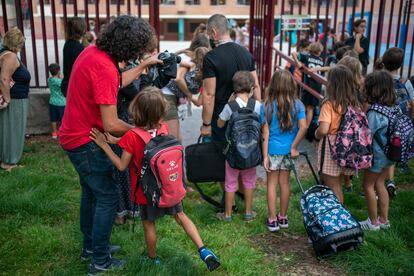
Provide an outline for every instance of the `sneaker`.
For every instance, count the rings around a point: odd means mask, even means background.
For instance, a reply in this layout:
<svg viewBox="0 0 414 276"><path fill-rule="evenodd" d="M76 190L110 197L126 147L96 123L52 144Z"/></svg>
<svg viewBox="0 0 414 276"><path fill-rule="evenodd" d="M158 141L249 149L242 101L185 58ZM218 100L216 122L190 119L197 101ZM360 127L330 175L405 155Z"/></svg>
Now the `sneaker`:
<svg viewBox="0 0 414 276"><path fill-rule="evenodd" d="M380 224L378 223L374 225L375 224L372 224L370 219L368 218L367 220L363 221L360 222L361 227L363 230L376 231L380 230Z"/></svg>
<svg viewBox="0 0 414 276"><path fill-rule="evenodd" d="M218 268L221 264L220 264L219 260L215 254L205 247L203 247L199 249L200 258L202 259L202 260L207 266L209 270L209 271L213 271Z"/></svg>
<svg viewBox="0 0 414 276"><path fill-rule="evenodd" d="M395 197L397 195L396 191L396 187L394 182L391 180L387 180L386 183L386 188L390 197Z"/></svg>
<svg viewBox="0 0 414 276"><path fill-rule="evenodd" d="M57 132L53 132L52 135L52 139L57 139L58 137L58 133Z"/></svg>
<svg viewBox="0 0 414 276"><path fill-rule="evenodd" d="M378 218L379 225L381 230L388 230L391 226L389 220L388 220L384 223L381 222L380 218Z"/></svg>
<svg viewBox="0 0 414 276"><path fill-rule="evenodd" d="M267 227L270 232L275 232L280 230L280 229L277 219L273 221L271 221L268 219L266 219L266 223Z"/></svg>
<svg viewBox="0 0 414 276"><path fill-rule="evenodd" d="M257 214L255 211L250 212L252 213L248 213L244 214L244 221L246 222L250 222L254 220L256 218Z"/></svg>
<svg viewBox="0 0 414 276"><path fill-rule="evenodd" d="M141 256L141 260L145 262L150 262L154 264L156 266L160 266L161 264L161 260L158 256L154 258L148 257L150 256L144 255L146 256Z"/></svg>
<svg viewBox="0 0 414 276"><path fill-rule="evenodd" d="M91 275L95 275L101 273L103 273L110 270L119 270L125 267L126 261L122 260L114 259L116 258L111 258L110 261L103 265L92 264L92 263L89 265L88 276Z"/></svg>
<svg viewBox="0 0 414 276"><path fill-rule="evenodd" d="M82 248L81 259L82 261L86 261L90 259L91 258L93 254L93 250L83 249ZM122 246L116 245L111 245L110 248L110 254L113 254L119 251L120 251L121 247Z"/></svg>
<svg viewBox="0 0 414 276"><path fill-rule="evenodd" d="M282 217L284 216L280 216L280 213L277 217L277 220L279 221L277 221L281 229L282 228L288 228L288 217L286 216Z"/></svg>
<svg viewBox="0 0 414 276"><path fill-rule="evenodd" d="M216 214L216 218L221 221L230 222L232 221L232 217L230 216L226 216L225 213L222 213L220 212Z"/></svg>

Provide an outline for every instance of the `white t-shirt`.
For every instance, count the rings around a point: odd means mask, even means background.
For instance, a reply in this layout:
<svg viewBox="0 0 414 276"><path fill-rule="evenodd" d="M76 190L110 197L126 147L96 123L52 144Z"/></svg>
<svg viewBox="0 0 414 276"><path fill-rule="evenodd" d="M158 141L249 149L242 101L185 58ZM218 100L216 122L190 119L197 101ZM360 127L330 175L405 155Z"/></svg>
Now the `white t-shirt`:
<svg viewBox="0 0 414 276"><path fill-rule="evenodd" d="M230 107L229 104L226 104L219 116L220 119L224 121L228 121L230 118L233 112ZM247 106L247 102L244 102L240 97L236 97L235 101L238 103L239 107L241 107L242 108ZM260 102L256 100L255 103L254 112L258 114L260 117L260 108L261 104Z"/></svg>
<svg viewBox="0 0 414 276"><path fill-rule="evenodd" d="M166 95L176 95L166 86L161 89L163 94ZM191 57L190 57L187 55L183 53L179 55L181 57L181 61L187 62L191 62ZM177 65L177 69L178 69L180 65L178 63Z"/></svg>

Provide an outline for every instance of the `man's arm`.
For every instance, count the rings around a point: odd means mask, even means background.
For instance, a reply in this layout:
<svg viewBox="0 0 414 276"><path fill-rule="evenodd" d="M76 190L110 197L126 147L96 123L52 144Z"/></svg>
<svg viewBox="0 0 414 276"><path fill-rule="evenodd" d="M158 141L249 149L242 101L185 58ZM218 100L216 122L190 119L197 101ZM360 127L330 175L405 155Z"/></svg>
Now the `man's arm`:
<svg viewBox="0 0 414 276"><path fill-rule="evenodd" d="M217 78L213 77L212 78L208 78L204 79L203 84L203 95L202 93L203 101L203 107L202 118L203 124L211 124L214 107L214 103L216 90L216 79ZM201 129L201 135L204 136L211 136L211 126L205 126L203 125Z"/></svg>
<svg viewBox="0 0 414 276"><path fill-rule="evenodd" d="M103 127L105 132L108 132L117 136L121 136L130 129L134 128L133 127L132 125L126 123L118 118L117 113L117 109L116 105L100 105L100 109L103 123Z"/></svg>
<svg viewBox="0 0 414 276"><path fill-rule="evenodd" d="M260 87L258 78L256 70L255 71L251 71L252 76L253 75L255 82L255 86L254 90L253 95L256 100L261 101L261 89Z"/></svg>

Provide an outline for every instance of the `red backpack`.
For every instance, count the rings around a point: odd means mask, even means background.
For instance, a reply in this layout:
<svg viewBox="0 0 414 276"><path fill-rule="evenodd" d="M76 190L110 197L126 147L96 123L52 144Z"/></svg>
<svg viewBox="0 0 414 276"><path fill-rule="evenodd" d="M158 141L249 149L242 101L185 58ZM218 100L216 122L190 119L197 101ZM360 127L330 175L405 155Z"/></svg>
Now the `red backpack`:
<svg viewBox="0 0 414 276"><path fill-rule="evenodd" d="M147 131L140 128L135 128L131 130L140 137L146 145L144 149L144 155L134 195L135 196L138 186L140 184L149 204L159 208L171 207L181 202L186 194L184 181L183 160L183 147L177 139L173 136L168 134L166 125L162 125L162 127L157 131L157 135L154 137Z"/></svg>

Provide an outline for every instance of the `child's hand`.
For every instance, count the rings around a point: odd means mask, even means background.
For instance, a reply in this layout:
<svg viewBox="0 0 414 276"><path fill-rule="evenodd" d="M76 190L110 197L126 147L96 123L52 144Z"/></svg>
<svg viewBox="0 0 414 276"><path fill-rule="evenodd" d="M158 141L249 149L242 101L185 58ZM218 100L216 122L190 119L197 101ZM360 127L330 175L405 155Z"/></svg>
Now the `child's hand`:
<svg viewBox="0 0 414 276"><path fill-rule="evenodd" d="M295 148L292 147L291 150L291 154L290 152L291 158L297 158L299 155L299 151Z"/></svg>
<svg viewBox="0 0 414 276"><path fill-rule="evenodd" d="M318 73L320 69L320 67L316 67L312 68L309 68L309 72L310 71L314 73Z"/></svg>
<svg viewBox="0 0 414 276"><path fill-rule="evenodd" d="M115 137L110 134L111 133L105 132L104 135L106 139L106 142L112 144L117 144L119 142L120 138Z"/></svg>
<svg viewBox="0 0 414 276"><path fill-rule="evenodd" d="M89 138L95 142L99 147L103 147L106 143L107 144L106 140L107 140L105 135L98 130L94 128L90 131L90 135Z"/></svg>
<svg viewBox="0 0 414 276"><path fill-rule="evenodd" d="M228 102L234 101L236 98L235 92L234 94L233 92L229 98Z"/></svg>
<svg viewBox="0 0 414 276"><path fill-rule="evenodd" d="M271 172L269 168L270 166L269 160L268 156L265 156L263 160L263 166L265 170L265 171L270 173Z"/></svg>
<svg viewBox="0 0 414 276"><path fill-rule="evenodd" d="M303 67L303 63L301 62L297 62L297 66L299 69Z"/></svg>

